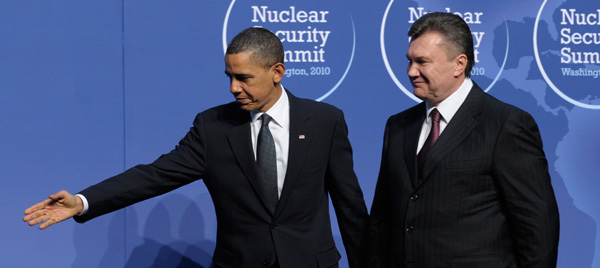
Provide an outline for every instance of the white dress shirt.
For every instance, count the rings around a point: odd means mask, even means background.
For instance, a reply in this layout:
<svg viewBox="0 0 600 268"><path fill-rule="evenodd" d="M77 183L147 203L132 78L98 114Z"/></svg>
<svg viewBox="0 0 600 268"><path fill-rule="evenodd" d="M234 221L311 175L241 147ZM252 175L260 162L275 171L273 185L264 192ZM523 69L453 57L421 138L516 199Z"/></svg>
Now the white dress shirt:
<svg viewBox="0 0 600 268"><path fill-rule="evenodd" d="M281 96L275 104L266 112L272 119L268 125L275 144L277 165L277 174L278 196L281 196L283 186L287 169L289 149L290 112L289 99L282 85L282 92ZM257 141L261 126L261 122L260 117L264 112L252 111L251 114L252 119L251 124L251 137L255 159L256 161Z"/></svg>
<svg viewBox="0 0 600 268"><path fill-rule="evenodd" d="M420 134L417 151L416 154L420 151L424 144L431 129L432 119L429 115L432 110L436 107L442 118L441 118L440 122L440 137L444 130L465 100L471 89L473 85L471 78L466 78L460 87L453 93L444 100L437 106L434 106L426 102L426 119L424 120Z"/></svg>

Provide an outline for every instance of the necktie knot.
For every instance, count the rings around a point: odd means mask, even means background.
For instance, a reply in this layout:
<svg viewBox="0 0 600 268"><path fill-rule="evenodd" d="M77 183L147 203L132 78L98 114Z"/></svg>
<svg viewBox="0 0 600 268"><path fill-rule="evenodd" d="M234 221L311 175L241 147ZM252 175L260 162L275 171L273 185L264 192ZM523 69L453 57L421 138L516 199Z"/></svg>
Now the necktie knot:
<svg viewBox="0 0 600 268"><path fill-rule="evenodd" d="M432 118L432 124L435 125L439 125L439 122L441 118L441 116L438 110L437 109L433 109L430 113L430 117Z"/></svg>
<svg viewBox="0 0 600 268"><path fill-rule="evenodd" d="M441 115L437 109L433 109L430 113L430 115L432 119L432 124L431 128L430 135L432 139L431 144L432 147L439 137L440 131L440 123Z"/></svg>
<svg viewBox="0 0 600 268"><path fill-rule="evenodd" d="M262 127L267 127L272 118L267 114L266 113L262 115L261 116Z"/></svg>

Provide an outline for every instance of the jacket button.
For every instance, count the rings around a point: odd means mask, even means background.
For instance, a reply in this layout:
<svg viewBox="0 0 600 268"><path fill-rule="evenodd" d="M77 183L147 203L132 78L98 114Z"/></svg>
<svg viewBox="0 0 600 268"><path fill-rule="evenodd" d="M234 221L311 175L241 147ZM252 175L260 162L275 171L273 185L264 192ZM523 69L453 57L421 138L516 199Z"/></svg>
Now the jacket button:
<svg viewBox="0 0 600 268"><path fill-rule="evenodd" d="M277 224L271 224L271 229L275 230L277 228Z"/></svg>
<svg viewBox="0 0 600 268"><path fill-rule="evenodd" d="M268 258L264 260L263 263L264 266L266 266L272 261Z"/></svg>
<svg viewBox="0 0 600 268"><path fill-rule="evenodd" d="M418 195L416 194L412 196L411 195L410 200L414 201L418 199Z"/></svg>
<svg viewBox="0 0 600 268"><path fill-rule="evenodd" d="M413 226L409 226L406 228L406 232L411 233L413 233L411 232L415 229L414 228Z"/></svg>

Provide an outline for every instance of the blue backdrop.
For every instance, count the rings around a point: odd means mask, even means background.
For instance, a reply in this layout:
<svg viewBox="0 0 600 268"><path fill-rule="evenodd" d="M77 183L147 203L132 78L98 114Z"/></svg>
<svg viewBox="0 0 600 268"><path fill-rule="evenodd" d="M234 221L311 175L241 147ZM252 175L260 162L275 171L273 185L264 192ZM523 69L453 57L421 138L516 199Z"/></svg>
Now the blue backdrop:
<svg viewBox="0 0 600 268"><path fill-rule="evenodd" d="M203 182L198 182L81 225L69 220L42 232L20 221L25 208L62 189L75 192L139 163L149 163L161 154L170 151L189 128L197 112L233 100L224 71L224 46L238 31L251 26L263 26L277 33L284 43L288 71L282 83L296 95L330 103L344 110L354 151L355 168L369 208L372 200L379 167L384 126L389 116L416 104L406 74L407 29L421 14L432 11L447 11L460 14L473 30L477 58L472 78L492 95L531 113L539 124L561 215L559 268L600 267L600 237L597 228L600 217L600 142L598 138L600 119L600 2L579 0L435 1L326 1L120 0L52 0L6 0L0 2L0 189L2 198L1 214L0 267L208 267L214 247L216 225L213 205ZM340 234L335 229L336 244L343 251ZM345 256L340 265L347 267Z"/></svg>

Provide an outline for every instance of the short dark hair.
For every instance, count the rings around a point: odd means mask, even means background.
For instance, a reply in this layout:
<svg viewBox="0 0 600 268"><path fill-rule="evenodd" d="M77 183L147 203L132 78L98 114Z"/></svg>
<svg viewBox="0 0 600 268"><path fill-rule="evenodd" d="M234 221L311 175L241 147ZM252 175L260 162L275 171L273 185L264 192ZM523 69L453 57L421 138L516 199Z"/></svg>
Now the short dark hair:
<svg viewBox="0 0 600 268"><path fill-rule="evenodd" d="M264 28L252 27L244 30L238 34L232 39L227 48L226 54L235 54L243 52L250 52L256 64L264 66L265 68L269 68L277 63L284 63L284 50L280 39L270 31Z"/></svg>
<svg viewBox="0 0 600 268"><path fill-rule="evenodd" d="M465 70L466 77L470 77L471 70L474 64L474 47L472 34L468 25L460 16L451 13L439 12L432 12L422 16L416 21L413 24L408 32L408 36L413 40L428 32L437 32L443 35L447 42L446 49L446 53L449 58L453 58L461 54L466 54L468 61Z"/></svg>

